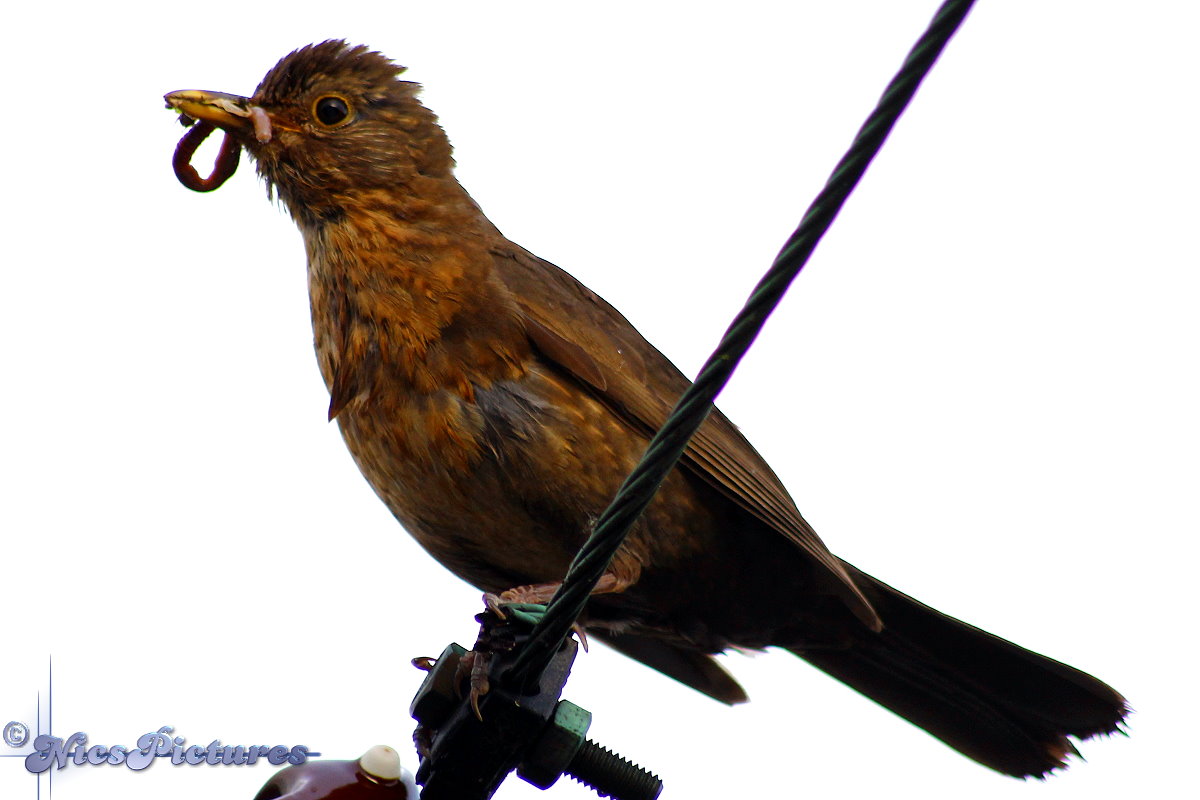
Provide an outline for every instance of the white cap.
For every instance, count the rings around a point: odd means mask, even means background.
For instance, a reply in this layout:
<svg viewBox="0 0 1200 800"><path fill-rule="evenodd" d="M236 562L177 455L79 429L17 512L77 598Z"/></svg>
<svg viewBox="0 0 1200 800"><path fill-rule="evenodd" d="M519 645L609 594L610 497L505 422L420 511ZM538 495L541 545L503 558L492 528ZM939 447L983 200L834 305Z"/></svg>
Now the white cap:
<svg viewBox="0 0 1200 800"><path fill-rule="evenodd" d="M365 752L359 760L360 767L366 774L379 780L390 781L399 779L403 773L400 757L396 750L386 745L375 745Z"/></svg>

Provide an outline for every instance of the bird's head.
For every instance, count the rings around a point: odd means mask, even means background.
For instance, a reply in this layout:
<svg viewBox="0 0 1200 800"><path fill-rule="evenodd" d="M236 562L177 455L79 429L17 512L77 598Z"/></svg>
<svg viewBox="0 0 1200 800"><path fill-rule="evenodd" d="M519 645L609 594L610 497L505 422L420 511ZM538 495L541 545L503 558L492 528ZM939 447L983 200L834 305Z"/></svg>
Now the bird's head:
<svg viewBox="0 0 1200 800"><path fill-rule="evenodd" d="M166 95L167 104L188 118L207 121L229 133L256 161L258 172L299 221L336 217L352 202L367 202L372 193L398 191L420 179L444 180L453 168L450 146L434 115L416 100L419 84L398 79L404 69L368 47L332 40L298 49L281 59L265 76L251 97L196 90L177 91Z"/></svg>

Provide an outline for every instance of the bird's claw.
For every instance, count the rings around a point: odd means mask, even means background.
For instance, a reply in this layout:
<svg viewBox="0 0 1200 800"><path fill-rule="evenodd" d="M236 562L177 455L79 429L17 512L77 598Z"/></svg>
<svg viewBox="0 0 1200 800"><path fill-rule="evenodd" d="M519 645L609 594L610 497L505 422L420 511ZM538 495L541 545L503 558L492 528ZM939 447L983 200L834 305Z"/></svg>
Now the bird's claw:
<svg viewBox="0 0 1200 800"><path fill-rule="evenodd" d="M438 660L436 658L422 656L411 659L412 666L420 670L427 672L432 670Z"/></svg>
<svg viewBox="0 0 1200 800"><path fill-rule="evenodd" d="M507 620L508 616L504 610L504 605L533 604L544 605L551 600L561 584L536 584L511 588L500 593L486 592L483 596L486 609L494 614L501 620ZM584 651L588 653L588 638L583 624L575 623L573 629ZM604 578L612 578L608 574Z"/></svg>
<svg viewBox="0 0 1200 800"><path fill-rule="evenodd" d="M579 641L580 645L585 653L589 651L588 645L589 643L585 628L581 624L577 623L573 625L573 629Z"/></svg>
<svg viewBox="0 0 1200 800"><path fill-rule="evenodd" d="M482 721L482 716L479 706L480 699L490 691L488 675L491 657L489 653L472 650L463 655L459 662L455 684L459 687L464 679L468 682L468 697L470 706L476 718Z"/></svg>
<svg viewBox="0 0 1200 800"><path fill-rule="evenodd" d="M502 620L508 619L502 608L504 604L512 602L511 600L505 600L504 597L508 592L497 594L490 592L486 592L483 597L486 608Z"/></svg>
<svg viewBox="0 0 1200 800"><path fill-rule="evenodd" d="M553 597L560 585L561 584L537 584L514 587L499 593L486 592L483 596L485 606L503 620L508 618L503 610L503 606L522 604L545 605Z"/></svg>

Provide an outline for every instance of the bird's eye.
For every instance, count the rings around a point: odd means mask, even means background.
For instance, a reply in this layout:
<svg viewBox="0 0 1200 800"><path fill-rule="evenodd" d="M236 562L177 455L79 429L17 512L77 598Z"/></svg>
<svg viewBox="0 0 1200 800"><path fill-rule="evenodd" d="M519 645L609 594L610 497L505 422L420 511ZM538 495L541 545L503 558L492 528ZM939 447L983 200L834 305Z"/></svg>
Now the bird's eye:
<svg viewBox="0 0 1200 800"><path fill-rule="evenodd" d="M350 116L350 107L346 100L337 96L325 96L317 100L314 105L314 115L321 124L331 128L348 120Z"/></svg>

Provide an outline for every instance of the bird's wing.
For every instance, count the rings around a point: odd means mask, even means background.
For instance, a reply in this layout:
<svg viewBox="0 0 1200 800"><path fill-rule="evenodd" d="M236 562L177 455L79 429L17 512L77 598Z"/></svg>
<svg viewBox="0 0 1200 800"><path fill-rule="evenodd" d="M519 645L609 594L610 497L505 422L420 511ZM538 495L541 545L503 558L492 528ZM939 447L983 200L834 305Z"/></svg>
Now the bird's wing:
<svg viewBox="0 0 1200 800"><path fill-rule="evenodd" d="M604 643L621 653L638 661L712 698L729 705L741 704L749 699L744 690L714 657L697 650L675 645L663 640L626 633L616 633L600 628L588 630L588 636Z"/></svg>
<svg viewBox="0 0 1200 800"><path fill-rule="evenodd" d="M542 354L573 374L610 408L649 434L660 427L690 381L607 302L559 268L507 241L493 248L498 273L522 309L530 338ZM780 480L740 432L719 410L714 410L688 445L683 463L710 482L748 512L795 543L833 576L848 607L871 629L881 629L880 619L859 588L801 515Z"/></svg>

